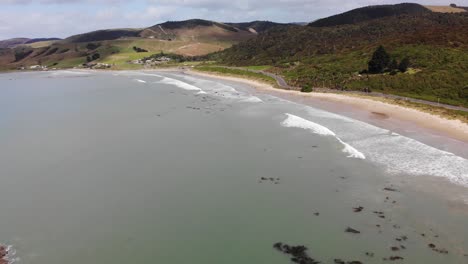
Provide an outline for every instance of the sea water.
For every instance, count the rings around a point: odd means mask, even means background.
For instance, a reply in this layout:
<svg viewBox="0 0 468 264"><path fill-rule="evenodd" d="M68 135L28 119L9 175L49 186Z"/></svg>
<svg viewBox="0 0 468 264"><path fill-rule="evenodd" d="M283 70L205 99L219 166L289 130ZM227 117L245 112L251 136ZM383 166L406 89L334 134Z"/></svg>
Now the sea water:
<svg viewBox="0 0 468 264"><path fill-rule="evenodd" d="M324 263L333 263L335 259L368 263L381 263L393 256L401 256L404 263L468 263L468 207L468 162L465 158L392 131L316 108L295 103L268 94L253 94L249 89L238 84L174 72L111 72L57 71L0 74L0 243L10 245L16 262L28 264L185 263L290 263L290 257L275 250L272 245L277 242L308 246L308 255ZM442 254L430 248L429 243L450 253ZM359 230L360 234L346 233L347 227ZM352 210L360 205L364 208L360 213Z"/></svg>

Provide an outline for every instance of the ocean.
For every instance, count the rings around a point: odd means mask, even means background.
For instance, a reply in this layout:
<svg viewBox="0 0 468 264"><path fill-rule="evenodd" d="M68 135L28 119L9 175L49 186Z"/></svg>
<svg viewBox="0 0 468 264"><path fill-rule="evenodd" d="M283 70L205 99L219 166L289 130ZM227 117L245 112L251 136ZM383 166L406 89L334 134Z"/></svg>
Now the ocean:
<svg viewBox="0 0 468 264"><path fill-rule="evenodd" d="M80 71L52 71L0 74L0 244L10 245L9 261L27 264L130 263L236 263L291 263L291 256L274 248L275 243L306 246L308 255L321 263L335 263L335 259L368 263L382 263L401 256L394 262L411 263L468 263L468 160L463 155L354 118L258 92L242 84L174 72L138 71L102 72ZM360 233L346 232L347 227Z"/></svg>

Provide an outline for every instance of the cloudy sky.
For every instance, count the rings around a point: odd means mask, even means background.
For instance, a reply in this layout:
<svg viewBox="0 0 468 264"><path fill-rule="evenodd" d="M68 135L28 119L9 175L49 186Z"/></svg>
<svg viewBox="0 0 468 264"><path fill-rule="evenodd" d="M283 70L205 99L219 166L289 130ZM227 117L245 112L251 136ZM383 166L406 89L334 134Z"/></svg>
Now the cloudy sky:
<svg viewBox="0 0 468 264"><path fill-rule="evenodd" d="M239 22L257 20L267 20L279 22L306 22L366 5L385 4L404 2L403 0L250 0L0 0L0 40L15 37L65 37L75 34L99 29L131 27L144 27L170 20L178 20L194 18L199 18L224 22ZM414 2L426 4L447 5L451 1L437 0L414 0ZM468 0L451 0L460 5L468 5Z"/></svg>

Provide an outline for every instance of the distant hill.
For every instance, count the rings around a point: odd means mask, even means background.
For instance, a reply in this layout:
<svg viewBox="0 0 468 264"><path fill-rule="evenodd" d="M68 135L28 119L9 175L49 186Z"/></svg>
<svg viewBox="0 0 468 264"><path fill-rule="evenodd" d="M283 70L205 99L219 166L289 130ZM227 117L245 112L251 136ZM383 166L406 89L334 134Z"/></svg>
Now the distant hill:
<svg viewBox="0 0 468 264"><path fill-rule="evenodd" d="M468 7L457 6L453 4L449 6L424 6L433 12L446 13L457 13L466 12L468 11Z"/></svg>
<svg viewBox="0 0 468 264"><path fill-rule="evenodd" d="M197 56L223 50L230 47L234 44L254 38L261 32L280 24L269 22L257 21L245 23L221 23L213 21L198 19L193 19L182 21L170 21L145 28L137 29L115 29L99 30L71 36L63 40L57 41L46 41L37 39L38 42L26 44L31 39L20 39L3 46L12 50L3 50L0 56L0 68L10 68L28 65L41 64L53 67L73 67L86 62L90 56L99 54L99 58L94 61L118 65L115 67L130 67L127 62L160 52L171 53L186 56ZM24 45L19 47L18 43Z"/></svg>
<svg viewBox="0 0 468 264"><path fill-rule="evenodd" d="M270 21L254 21L252 22L231 23L226 23L224 24L232 26L241 30L248 31L255 33L261 33L266 31L274 27L281 25L285 25L286 24L272 22Z"/></svg>
<svg viewBox="0 0 468 264"><path fill-rule="evenodd" d="M11 38L13 39L1 40L0 43L0 48L11 48L16 46L19 45L23 44L29 40L28 38Z"/></svg>
<svg viewBox="0 0 468 264"><path fill-rule="evenodd" d="M371 20L376 19L393 16L408 15L418 15L431 12L430 10L423 6L418 4L406 3L391 5L385 5L369 6L356 9L340 14L317 20L309 24L309 26L320 27L339 26L337 25L353 24Z"/></svg>
<svg viewBox="0 0 468 264"><path fill-rule="evenodd" d="M253 33L246 30L239 29L229 24L199 19L190 19L192 20L178 21L171 21L155 25L141 31L140 36L147 38L153 38L167 40L181 40L204 41L220 41L237 42L249 39L255 36Z"/></svg>
<svg viewBox="0 0 468 264"><path fill-rule="evenodd" d="M0 48L13 48L19 45L30 44L45 41L50 41L61 40L58 38L32 38L34 39L26 38L12 38L14 39L1 40L0 43Z"/></svg>
<svg viewBox="0 0 468 264"><path fill-rule="evenodd" d="M92 42L96 41L113 40L125 37L138 37L141 30L137 29L109 29L105 30L99 30L81 34L75 35L67 38L62 41L68 43Z"/></svg>
<svg viewBox="0 0 468 264"><path fill-rule="evenodd" d="M361 8L313 22L308 26L281 26L273 28L261 34L256 38L240 43L224 51L211 55L211 59L233 66L272 65L271 70L284 76L292 86L300 87L306 85L313 87L322 87L357 90L368 88L377 91L435 101L440 100L449 104L468 106L468 12L456 13L437 13L415 4L402 4L393 6L381 6ZM363 76L358 73L367 68L367 64L373 52L379 45L383 45L397 62L410 57L412 71L404 74Z"/></svg>
<svg viewBox="0 0 468 264"><path fill-rule="evenodd" d="M52 41L57 41L62 39L59 38L33 38L35 39L30 39L23 44L31 44L39 42Z"/></svg>

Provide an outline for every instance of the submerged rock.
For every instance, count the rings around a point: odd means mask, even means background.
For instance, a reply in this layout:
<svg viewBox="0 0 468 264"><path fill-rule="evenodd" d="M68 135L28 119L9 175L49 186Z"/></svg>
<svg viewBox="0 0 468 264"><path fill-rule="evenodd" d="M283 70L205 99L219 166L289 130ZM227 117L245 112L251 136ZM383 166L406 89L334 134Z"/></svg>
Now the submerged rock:
<svg viewBox="0 0 468 264"><path fill-rule="evenodd" d="M319 264L320 262L313 259L313 258L309 257L306 251L308 250L306 246L301 245L297 246L292 246L278 242L272 246L276 249L281 252L292 256L291 261L296 263L303 264Z"/></svg>
<svg viewBox="0 0 468 264"><path fill-rule="evenodd" d="M392 251L398 251L401 249L399 247L393 246L391 248Z"/></svg>
<svg viewBox="0 0 468 264"><path fill-rule="evenodd" d="M347 227L345 231L346 232L356 234L360 234L361 232L355 229L348 227Z"/></svg>
<svg viewBox="0 0 468 264"><path fill-rule="evenodd" d="M356 212L360 212L365 208L361 206L360 206L358 207L353 208L353 211Z"/></svg>
<svg viewBox="0 0 468 264"><path fill-rule="evenodd" d="M398 256L393 256L389 257L390 262L391 261L402 260L405 258Z"/></svg>

